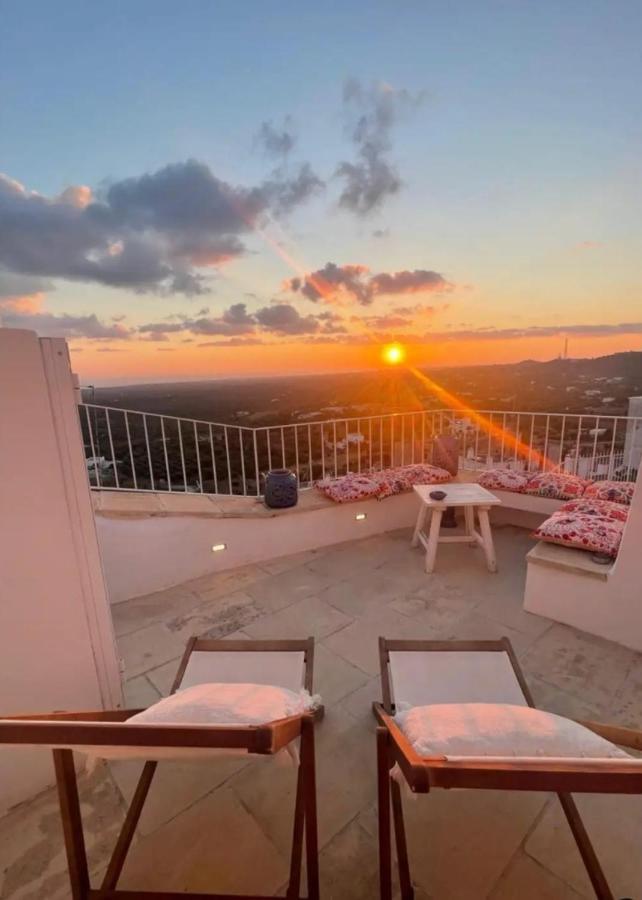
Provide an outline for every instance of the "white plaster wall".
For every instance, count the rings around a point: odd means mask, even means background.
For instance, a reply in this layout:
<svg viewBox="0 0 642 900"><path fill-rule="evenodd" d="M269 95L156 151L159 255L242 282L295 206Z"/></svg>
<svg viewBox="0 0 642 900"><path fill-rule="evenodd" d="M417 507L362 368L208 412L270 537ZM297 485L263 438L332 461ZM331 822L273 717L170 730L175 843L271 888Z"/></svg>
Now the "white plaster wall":
<svg viewBox="0 0 642 900"><path fill-rule="evenodd" d="M388 498L382 501L370 500L357 503L289 512L272 517L219 518L186 514L189 501L197 505L202 498L196 496L182 498L183 515L154 515L138 517L97 514L96 521L110 601L115 603L173 586L194 578L242 565L272 559L276 557L414 525L418 509L418 502L413 492ZM503 506L491 510L492 521L499 525L510 524L528 528L535 528L550 512L518 510ZM213 554L211 547L225 542L227 550ZM366 520L357 521L355 515L366 513Z"/></svg>
<svg viewBox="0 0 642 900"><path fill-rule="evenodd" d="M181 516L138 518L97 517L96 522L110 600L114 603L175 585L200 576L230 568L404 527L414 523L418 502L412 493L380 501L373 500L270 517L242 518L212 518ZM227 550L213 554L211 547L218 543L226 543ZM365 513L368 517L361 522L355 519L356 513Z"/></svg>
<svg viewBox="0 0 642 900"><path fill-rule="evenodd" d="M98 709L113 705L120 700L120 679L88 488L66 344L61 340L40 341L33 332L0 328L0 716L68 709ZM0 812L53 783L50 752L0 747Z"/></svg>
<svg viewBox="0 0 642 900"><path fill-rule="evenodd" d="M524 608L529 611L578 628L642 652L642 472L638 479L617 559L605 579L528 561Z"/></svg>

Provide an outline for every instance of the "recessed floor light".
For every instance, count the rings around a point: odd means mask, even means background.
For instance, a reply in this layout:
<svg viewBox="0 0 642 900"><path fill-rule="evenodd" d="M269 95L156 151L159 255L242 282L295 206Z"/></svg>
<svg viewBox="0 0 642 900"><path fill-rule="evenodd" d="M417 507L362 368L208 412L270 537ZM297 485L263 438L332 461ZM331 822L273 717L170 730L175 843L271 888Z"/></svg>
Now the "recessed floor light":
<svg viewBox="0 0 642 900"><path fill-rule="evenodd" d="M227 549L227 545L224 543L219 543L212 546L212 552L218 552L223 551Z"/></svg>
<svg viewBox="0 0 642 900"><path fill-rule="evenodd" d="M359 513L355 515L355 520L360 521L365 520L367 518L367 514L365 513Z"/></svg>

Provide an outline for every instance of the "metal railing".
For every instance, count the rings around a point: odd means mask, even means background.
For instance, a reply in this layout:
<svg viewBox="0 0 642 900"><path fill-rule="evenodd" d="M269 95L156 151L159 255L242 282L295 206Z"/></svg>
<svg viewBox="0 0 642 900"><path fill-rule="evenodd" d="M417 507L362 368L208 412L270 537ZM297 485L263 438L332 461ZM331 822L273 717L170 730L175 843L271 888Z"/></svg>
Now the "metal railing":
<svg viewBox="0 0 642 900"><path fill-rule="evenodd" d="M443 409L415 411L252 428L84 403L79 408L90 486L100 489L236 495L261 495L264 473L273 468L289 468L297 474L301 487L309 486L319 479L431 461L435 436L448 434L456 439L460 468L476 470L500 465L528 472L557 469L591 479L608 478L635 479L642 449L642 418L615 416Z"/></svg>

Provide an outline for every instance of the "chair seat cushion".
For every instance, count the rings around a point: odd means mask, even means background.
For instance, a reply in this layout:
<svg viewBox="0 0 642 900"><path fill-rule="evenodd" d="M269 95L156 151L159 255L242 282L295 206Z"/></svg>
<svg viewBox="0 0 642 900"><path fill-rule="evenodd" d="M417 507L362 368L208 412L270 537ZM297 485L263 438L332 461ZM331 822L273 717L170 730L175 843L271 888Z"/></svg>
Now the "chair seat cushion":
<svg viewBox="0 0 642 900"><path fill-rule="evenodd" d="M584 492L583 497L614 502L621 504L627 505L631 504L635 486L635 481L624 482L609 480L594 482L588 485Z"/></svg>
<svg viewBox="0 0 642 900"><path fill-rule="evenodd" d="M318 696L311 696L306 690L292 691L278 686L244 683L202 683L177 692L129 718L125 724L144 725L161 729L169 725L202 726L229 726L262 725L316 708L320 701ZM95 758L121 760L125 759L164 760L196 760L222 756L246 756L248 751L242 748L237 749L180 747L163 745L147 747L120 744L107 746L86 746L74 748ZM296 748L290 743L278 756L296 758Z"/></svg>
<svg viewBox="0 0 642 900"><path fill-rule="evenodd" d="M615 518L610 518L605 515L576 512L563 512L559 510L543 522L531 535L536 539L569 547L607 555L613 557L617 556L623 533L625 522Z"/></svg>
<svg viewBox="0 0 642 900"><path fill-rule="evenodd" d="M505 468L495 468L484 471L480 476L478 482L480 486L490 490L503 490L522 493L525 489L529 480L529 475L522 472L515 471Z"/></svg>
<svg viewBox="0 0 642 900"><path fill-rule="evenodd" d="M313 706L313 698L306 690L295 692L285 688L270 685L235 683L208 683L195 685L164 698L127 720L128 724L173 725L263 725L282 718L303 713Z"/></svg>
<svg viewBox="0 0 642 900"><path fill-rule="evenodd" d="M578 723L554 714L526 706L503 704L470 703L466 704L437 704L411 708L398 714L396 721L420 757L540 757L563 758L631 758L626 752Z"/></svg>
<svg viewBox="0 0 642 900"><path fill-rule="evenodd" d="M530 477L524 491L525 493L547 497L551 499L573 499L582 496L589 482L577 476L559 472L542 472Z"/></svg>

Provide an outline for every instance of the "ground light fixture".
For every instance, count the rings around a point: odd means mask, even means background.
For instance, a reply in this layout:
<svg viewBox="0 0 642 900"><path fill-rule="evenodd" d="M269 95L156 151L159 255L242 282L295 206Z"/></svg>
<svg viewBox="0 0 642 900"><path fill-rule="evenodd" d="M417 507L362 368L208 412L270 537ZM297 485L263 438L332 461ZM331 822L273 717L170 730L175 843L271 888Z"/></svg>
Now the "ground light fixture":
<svg viewBox="0 0 642 900"><path fill-rule="evenodd" d="M225 543L217 543L212 546L212 552L216 553L219 552L223 551L227 549L227 544Z"/></svg>

